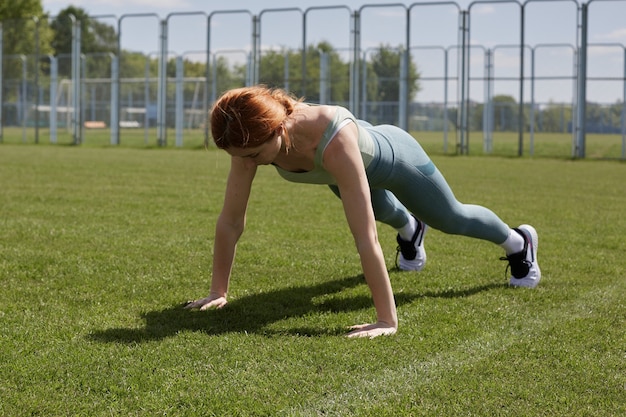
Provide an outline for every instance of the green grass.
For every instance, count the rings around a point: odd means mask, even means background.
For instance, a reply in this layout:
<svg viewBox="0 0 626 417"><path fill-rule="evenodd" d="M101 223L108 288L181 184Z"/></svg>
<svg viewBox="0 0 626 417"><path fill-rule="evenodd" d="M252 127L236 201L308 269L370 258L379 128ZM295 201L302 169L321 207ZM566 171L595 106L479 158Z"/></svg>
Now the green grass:
<svg viewBox="0 0 626 417"><path fill-rule="evenodd" d="M534 133L532 140L532 157L572 159L572 135L557 133ZM600 134L586 134L586 159L626 159L626 144L622 135ZM434 155L457 154L457 139L455 131L449 131L446 139L443 132L420 131L412 132L429 154ZM2 141L6 144L33 144L37 142L43 144L50 142L49 129L41 128L37 136L34 128L23 129L12 127L3 129ZM158 148L156 128L146 130L141 129L121 129L120 136L121 145L126 148ZM494 132L492 149L490 155L508 157L512 156L517 157L519 148L519 136L517 132ZM196 129L185 129L182 134L182 146L177 145L176 132L172 129L167 129L166 148L177 148L196 149L204 147L204 131ZM82 147L109 147L111 143L110 129L84 129ZM483 146L483 133L474 131L469 133L469 154L474 155L486 155ZM58 129L57 144L68 145L73 144L72 133L65 129ZM531 136L527 131L523 138L523 156L531 156Z"/></svg>
<svg viewBox="0 0 626 417"><path fill-rule="evenodd" d="M379 231L397 300L400 325L398 335L360 341L343 337L350 325L373 320L375 312L339 202L324 186L301 186L285 182L269 167L260 169L250 202L248 227L240 243L228 304L224 310L203 312L183 310L181 304L208 293L214 225L220 207L229 164L225 154L214 150L142 149L122 147L22 145L0 144L0 416L208 415L351 416L617 416L626 414L626 267L625 164L617 161L574 161L553 158L463 157L434 156L461 201L487 205L512 225L530 221L539 231L542 284L535 290L508 288L500 250L491 244L431 231L427 237L428 266L421 274L394 271L395 232L381 224Z"/></svg>

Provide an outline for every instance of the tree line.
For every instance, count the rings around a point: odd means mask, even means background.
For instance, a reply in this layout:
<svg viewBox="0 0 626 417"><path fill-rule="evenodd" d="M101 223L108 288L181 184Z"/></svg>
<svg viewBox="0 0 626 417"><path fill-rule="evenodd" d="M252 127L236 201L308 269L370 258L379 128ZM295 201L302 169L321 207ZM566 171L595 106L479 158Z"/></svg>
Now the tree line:
<svg viewBox="0 0 626 417"><path fill-rule="evenodd" d="M42 11L41 0L22 0L13 2L3 2L0 8L0 19L3 23L4 55L40 55L39 63L29 63L29 75L37 71L44 77L50 75L50 55L57 59L59 76L69 78L71 71L72 29L73 18L81 24L81 52L85 58L83 78L111 78L111 54L117 55L117 35L114 27L90 17L84 9L73 6L61 10L57 16L49 17ZM328 63L328 80L332 80L332 88L328 90L329 100L335 102L348 102L350 92L350 62L327 42L323 41L315 45L308 45L305 51L283 50L262 51L259 66L259 81L272 87L283 87L285 78L289 80L289 89L295 93L304 95L308 100L315 101L320 99L319 83L321 76L321 60L326 59ZM400 96L398 78L403 50L387 45L381 45L371 54L367 64L367 75L366 93L371 101L398 101ZM213 75L219 92L241 85L245 81L248 70L247 62L231 62L224 56L219 56L209 65L208 72ZM147 57L144 53L122 50L119 54L120 78L142 77L148 67L149 74L157 74L158 56ZM206 63L184 59L184 77L205 77L207 73ZM408 78L409 97L414 100L419 90L419 74L416 64L411 62L409 66ZM21 78L21 69L5 60L4 79ZM176 76L176 62L173 57L167 61L167 77ZM306 66L304 77L302 73L303 52L305 56ZM285 77L285 59L290 63Z"/></svg>
<svg viewBox="0 0 626 417"><path fill-rule="evenodd" d="M40 56L39 62L28 61L28 74L39 74L39 86L44 86L50 73L50 57L56 57L60 77L69 78L71 73L72 29L73 18L81 24L81 52L85 57L83 77L93 79L111 79L111 54L118 55L118 42L115 28L89 16L85 9L70 6L60 11L56 17L48 16L44 11L40 0L21 0L0 2L0 18L3 30L3 53L5 57L18 56ZM329 43L322 41L315 45L308 45L304 51L284 49L262 51L260 58L258 81L272 87L284 87L287 83L289 90L313 102L321 100L320 80L327 77L330 88L325 92L328 102L345 104L350 100L350 58L344 56ZM369 103L398 103L400 95L399 78L403 49L381 44L372 51L359 71L365 75L361 93ZM184 76L202 78L210 74L210 87L215 94L244 84L249 70L248 61L236 62L216 53L214 60L208 64L184 58ZM535 124L540 131L566 132L573 117L571 106L554 103L549 103L534 111ZM159 58L138 52L123 50L119 52L120 78L141 78L147 73L156 78ZM602 131L608 125L612 131L620 129L624 103L619 102L607 106L591 103L587 104L587 121L592 130ZM515 131L519 122L518 109L515 98L505 95L494 96L493 128L497 131ZM420 75L416 63L410 60L408 74L409 99L414 102L420 89ZM5 59L3 63L3 79L21 79L22 70L15 60ZM483 130L484 104L473 103L470 120L473 129ZM143 96L143 86L130 84L124 87L137 97L139 102ZM176 59L169 59L166 66L167 77L176 76ZM11 100L17 89L7 89L5 84L4 100ZM447 118L454 124L457 109L453 103ZM530 112L526 105L523 114L525 127L529 126ZM185 84L185 97L192 95L194 86ZM326 62L326 74L321 74L322 59ZM303 72L302 63L306 65Z"/></svg>

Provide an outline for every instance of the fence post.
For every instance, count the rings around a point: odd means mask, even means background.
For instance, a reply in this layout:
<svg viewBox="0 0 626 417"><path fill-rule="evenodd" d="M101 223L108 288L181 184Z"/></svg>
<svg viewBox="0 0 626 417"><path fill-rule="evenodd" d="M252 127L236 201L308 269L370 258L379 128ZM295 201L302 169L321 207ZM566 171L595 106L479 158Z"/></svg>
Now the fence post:
<svg viewBox="0 0 626 417"><path fill-rule="evenodd" d="M50 141L51 143L56 144L57 142L57 94L58 72L58 62L57 58L52 55L48 55L50 62L50 106L49 119Z"/></svg>
<svg viewBox="0 0 626 417"><path fill-rule="evenodd" d="M458 115L459 135L460 133L459 141L457 145L457 152L463 155L468 154L469 148L469 128L468 123L469 101L469 38L469 11L461 11L460 19L461 23L460 29L461 45L460 51L461 55L460 64L460 74L459 87L461 91L460 98L460 111Z"/></svg>
<svg viewBox="0 0 626 417"><path fill-rule="evenodd" d="M119 56L111 53L111 70L112 78L111 101L110 124L110 141L111 145L119 145L119 104Z"/></svg>
<svg viewBox="0 0 626 417"><path fill-rule="evenodd" d="M251 56L251 61L250 84L253 85L257 84L259 80L260 64L261 57L260 56L261 51L260 36L260 16L254 14L253 19L253 32L252 36L253 40L253 46Z"/></svg>
<svg viewBox="0 0 626 417"><path fill-rule="evenodd" d="M158 146L166 146L167 144L166 132L167 86L167 20L161 20L160 25L160 39L158 63L158 80L157 113L157 142Z"/></svg>
<svg viewBox="0 0 626 417"><path fill-rule="evenodd" d="M621 129L622 131L622 152L621 156L623 160L626 159L626 47L624 47L624 73L623 88L622 111Z"/></svg>
<svg viewBox="0 0 626 417"><path fill-rule="evenodd" d="M0 20L0 143L4 142L3 141L3 109L4 105L3 98L3 58L4 54L3 43L3 26Z"/></svg>
<svg viewBox="0 0 626 417"><path fill-rule="evenodd" d="M80 23L73 15L69 15L72 20L72 46L71 69L72 77L73 99L73 117L72 121L73 129L73 141L74 145L79 145L82 141L81 116L81 106L80 104L81 98L81 29Z"/></svg>
<svg viewBox="0 0 626 417"><path fill-rule="evenodd" d="M490 49L485 49L485 71L486 75L485 86L485 93L483 109L483 151L488 154L492 152L493 148L493 124L494 114L493 91L493 75L494 77L493 59L494 51Z"/></svg>
<svg viewBox="0 0 626 417"><path fill-rule="evenodd" d="M409 93L408 82L408 71L410 56L408 49L400 50L400 64L399 97L399 127L405 130L408 130L408 97Z"/></svg>
<svg viewBox="0 0 626 417"><path fill-rule="evenodd" d="M520 74L519 97L518 122L518 156L522 156L523 154L524 121L524 88L525 44L525 32L524 27L525 17L525 9L523 5L520 5Z"/></svg>
<svg viewBox="0 0 626 417"><path fill-rule="evenodd" d="M35 143L38 144L39 142L39 109L40 105L39 84L39 64L40 60L39 31L39 26L40 20L36 16L32 17L35 23L35 70L34 79L35 101Z"/></svg>
<svg viewBox="0 0 626 417"><path fill-rule="evenodd" d="M176 58L176 87L175 110L176 141L176 147L182 147L183 143L184 108L184 84L183 75L184 77L183 59L182 55Z"/></svg>
<svg viewBox="0 0 626 417"><path fill-rule="evenodd" d="M328 53L321 51L320 54L320 93L319 104L328 104L329 100L328 94L329 88L329 81L330 77L329 72L329 57Z"/></svg>
<svg viewBox="0 0 626 417"><path fill-rule="evenodd" d="M586 84L587 70L588 18L588 3L581 4L581 44L579 49L578 76L577 122L576 131L576 137L572 156L575 158L585 158L585 150L586 134L585 130L586 124Z"/></svg>
<svg viewBox="0 0 626 417"><path fill-rule="evenodd" d="M535 49L533 46L531 49L531 75L530 96L531 104L530 102L529 123L530 123L529 130L530 138L529 153L530 157L534 155L534 149L535 117Z"/></svg>
<svg viewBox="0 0 626 417"><path fill-rule="evenodd" d="M351 32L353 53L352 60L350 67L350 78L352 82L350 88L350 111L357 117L365 118L365 114L360 114L359 109L359 94L360 82L359 77L361 68L360 63L360 16L359 11L355 10L352 16L352 27Z"/></svg>
<svg viewBox="0 0 626 417"><path fill-rule="evenodd" d="M22 76L21 87L19 91L19 99L21 111L22 131L22 139L23 143L27 143L27 137L26 133L27 125L28 112L27 99L27 71L26 56L20 53L19 57L22 63Z"/></svg>

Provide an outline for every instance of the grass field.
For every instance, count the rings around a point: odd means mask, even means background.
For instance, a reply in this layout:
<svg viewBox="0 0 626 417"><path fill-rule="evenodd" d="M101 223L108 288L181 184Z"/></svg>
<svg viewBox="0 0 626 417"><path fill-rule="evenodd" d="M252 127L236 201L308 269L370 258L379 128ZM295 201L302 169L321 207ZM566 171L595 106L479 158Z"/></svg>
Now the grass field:
<svg viewBox="0 0 626 417"><path fill-rule="evenodd" d="M572 159L572 135L556 133L536 133L532 136L526 132L523 138L523 156ZM586 159L626 160L626 139L620 135L602 134L586 134ZM413 133L430 155L451 155L457 153L457 140L455 131L450 131L445 138L443 132L422 131ZM2 141L6 144L32 144L37 142L41 144L50 142L48 129L40 128L38 138L34 128L24 129L12 127L3 129ZM157 136L155 128L147 130L141 129L121 129L120 140L122 146L136 148L157 148ZM507 157L512 156L518 157L519 148L519 136L517 132L493 132L493 148L488 154ZM180 147L188 149L197 149L204 147L204 132L200 130L184 130L180 140L182 144L178 147L175 131L170 128L167 133L167 147L171 148ZM82 146L93 147L111 146L110 130L106 129L84 129ZM469 154L474 155L484 155L482 132L469 132ZM68 145L74 144L70 132L64 129L58 130L57 144Z"/></svg>
<svg viewBox="0 0 626 417"><path fill-rule="evenodd" d="M248 227L240 243L227 308L220 311L190 311L180 308L185 301L208 293L214 225L220 207L229 163L224 152L199 149L138 149L134 147L21 145L6 143L0 146L0 416L210 415L241 416L617 416L626 415L626 164L614 160L572 161L565 158L455 157L435 155L434 159L462 201L487 205L513 226L528 221L540 232L539 257L544 279L536 290L508 288L500 249L488 243L431 231L427 236L428 265L421 274L394 271L395 233L383 224L379 230L398 306L398 335L362 341L343 337L349 325L371 321L375 312L339 202L324 186L300 186L282 181L271 167L260 168L251 199Z"/></svg>

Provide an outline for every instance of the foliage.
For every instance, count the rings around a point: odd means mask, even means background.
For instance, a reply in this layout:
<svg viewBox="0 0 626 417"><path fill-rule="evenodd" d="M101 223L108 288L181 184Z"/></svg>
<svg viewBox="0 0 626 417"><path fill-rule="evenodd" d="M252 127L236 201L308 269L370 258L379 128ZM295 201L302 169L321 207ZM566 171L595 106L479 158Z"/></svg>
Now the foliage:
<svg viewBox="0 0 626 417"><path fill-rule="evenodd" d="M310 45L306 52L306 66L304 72L306 76L303 80L302 57L301 51L285 50L269 50L262 54L260 65L260 82L269 86L285 88L303 97L312 102L320 102L320 86L323 78L327 83L329 90L329 101L345 103L349 100L349 64L344 62L338 51L334 50L331 44L327 42L321 42L316 45ZM321 67L322 55L326 56L328 64L327 74L321 74ZM286 65L288 66L288 74L284 74Z"/></svg>
<svg viewBox="0 0 626 417"><path fill-rule="evenodd" d="M71 55L72 45L73 19L80 22L81 34L81 53L88 57L86 70L89 77L96 78L110 77L111 60L109 54L117 54L117 37L114 27L90 18L85 10L74 6L69 6L61 11L51 23L51 27L54 32L54 37L51 43L56 55ZM70 74L70 59L59 60L59 73L64 74Z"/></svg>
<svg viewBox="0 0 626 417"><path fill-rule="evenodd" d="M370 61L371 71L368 72L368 79L371 75L376 81L376 89L374 95L370 96L372 101L387 102L400 102L399 79L401 72L401 64L404 53L403 49L395 49L387 45L380 45L372 55ZM409 95L409 101L415 97L420 88L418 81L419 79L419 74L415 63L411 60L409 63L408 81Z"/></svg>
<svg viewBox="0 0 626 417"><path fill-rule="evenodd" d="M39 21L44 20L44 15L41 0L13 0L0 2L0 21L3 25L3 53L7 55L18 54L30 54L34 53L36 49L35 36L35 27Z"/></svg>
<svg viewBox="0 0 626 417"><path fill-rule="evenodd" d="M22 69L21 58L25 59L29 74L35 73L36 63L32 57L37 52L44 55L50 51L49 47L50 33L40 0L6 0L0 2L0 20L2 24L3 52L5 58L3 62L3 76L8 79L21 77ZM39 38L39 45L35 42Z"/></svg>

